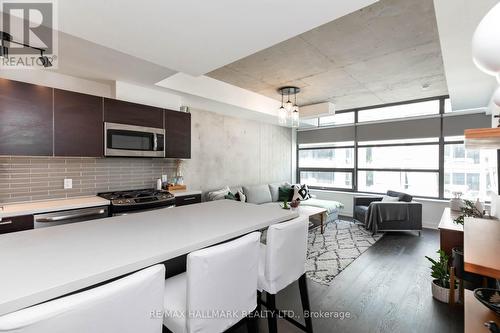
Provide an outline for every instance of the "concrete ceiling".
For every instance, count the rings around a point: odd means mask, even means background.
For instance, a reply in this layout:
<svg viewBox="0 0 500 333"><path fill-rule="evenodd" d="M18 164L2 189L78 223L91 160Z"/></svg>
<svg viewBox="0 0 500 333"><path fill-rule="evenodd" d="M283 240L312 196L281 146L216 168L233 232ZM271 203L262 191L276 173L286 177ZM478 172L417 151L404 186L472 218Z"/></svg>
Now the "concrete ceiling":
<svg viewBox="0 0 500 333"><path fill-rule="evenodd" d="M371 4L378 0L314 0L292 3L286 0L266 0L244 1L225 0L203 1L194 0L160 1L149 0L139 2L132 0L65 0L58 2L59 30L68 34L175 71L196 75L201 75L301 33ZM285 21L294 23L287 25Z"/></svg>
<svg viewBox="0 0 500 333"><path fill-rule="evenodd" d="M299 105L328 101L334 102L339 110L448 94L434 9L433 0L382 0L374 4L237 61L206 74L211 77L276 99L280 98L276 91L278 87L286 85L296 85L302 88L299 98ZM423 89L423 84L429 87Z"/></svg>

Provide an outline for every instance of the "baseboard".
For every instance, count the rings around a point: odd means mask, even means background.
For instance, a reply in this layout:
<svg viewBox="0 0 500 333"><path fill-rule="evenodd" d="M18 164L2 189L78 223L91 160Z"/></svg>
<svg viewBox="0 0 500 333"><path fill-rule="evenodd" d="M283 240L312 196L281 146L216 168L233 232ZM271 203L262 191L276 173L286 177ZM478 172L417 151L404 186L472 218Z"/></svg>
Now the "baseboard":
<svg viewBox="0 0 500 333"><path fill-rule="evenodd" d="M438 225L434 222L429 222L423 221L422 226L424 227L422 228L431 229L438 230Z"/></svg>

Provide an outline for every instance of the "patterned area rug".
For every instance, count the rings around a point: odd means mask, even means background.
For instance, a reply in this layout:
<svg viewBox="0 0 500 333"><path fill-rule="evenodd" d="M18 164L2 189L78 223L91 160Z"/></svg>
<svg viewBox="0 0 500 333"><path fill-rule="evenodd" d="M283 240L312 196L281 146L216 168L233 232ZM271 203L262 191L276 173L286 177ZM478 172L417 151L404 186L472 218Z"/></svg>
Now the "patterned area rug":
<svg viewBox="0 0 500 333"><path fill-rule="evenodd" d="M383 234L372 236L371 232L367 231L361 224L343 220L337 220L336 222L328 223L323 234L320 233L320 228L315 228L309 232L308 249L306 268L307 277L314 281L324 285L329 285L336 276L364 252L371 246L381 238Z"/></svg>

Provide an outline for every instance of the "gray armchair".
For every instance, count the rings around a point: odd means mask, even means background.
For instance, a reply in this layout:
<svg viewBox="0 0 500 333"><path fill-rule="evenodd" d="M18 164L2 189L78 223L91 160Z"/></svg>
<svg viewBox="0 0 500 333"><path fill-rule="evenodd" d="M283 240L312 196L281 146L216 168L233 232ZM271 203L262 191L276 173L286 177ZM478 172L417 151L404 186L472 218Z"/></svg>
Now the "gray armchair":
<svg viewBox="0 0 500 333"><path fill-rule="evenodd" d="M382 202L382 196L372 197L354 197L353 208L353 218L358 221L364 224L367 229L372 231L374 234L380 231L419 231L419 236L422 229L422 204L412 201L412 196L400 192L388 191L387 195L393 197L397 197L399 201L389 202Z"/></svg>

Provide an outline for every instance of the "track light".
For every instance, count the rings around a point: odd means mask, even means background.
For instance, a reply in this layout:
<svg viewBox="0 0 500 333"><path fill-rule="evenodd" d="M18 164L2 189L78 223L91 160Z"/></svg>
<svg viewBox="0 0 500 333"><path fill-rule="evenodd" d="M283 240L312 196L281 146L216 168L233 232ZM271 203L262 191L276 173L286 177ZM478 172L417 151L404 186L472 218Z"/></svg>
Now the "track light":
<svg viewBox="0 0 500 333"><path fill-rule="evenodd" d="M49 58L48 57L43 55L43 51L41 51L41 56L39 58L44 68L52 67L52 64Z"/></svg>
<svg viewBox="0 0 500 333"><path fill-rule="evenodd" d="M8 58L8 48L4 46L0 46L0 58Z"/></svg>

